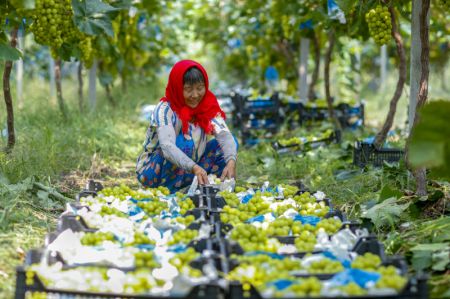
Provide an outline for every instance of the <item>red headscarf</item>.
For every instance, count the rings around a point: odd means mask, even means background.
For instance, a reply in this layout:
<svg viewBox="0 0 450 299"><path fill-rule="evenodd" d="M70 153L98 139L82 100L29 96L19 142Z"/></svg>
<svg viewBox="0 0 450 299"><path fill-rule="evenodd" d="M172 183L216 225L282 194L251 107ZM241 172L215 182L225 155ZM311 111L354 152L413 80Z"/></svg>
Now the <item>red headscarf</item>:
<svg viewBox="0 0 450 299"><path fill-rule="evenodd" d="M182 122L182 129L183 133L187 133L189 127L188 123L192 122L196 125L200 126L209 135L212 131L211 120L220 113L223 118L225 118L225 114L221 109L215 96L208 88L209 86L208 77L206 71L201 64L191 60L183 60L176 63L173 67L170 73L168 83L166 88L165 97L161 98L161 101L166 101L170 103L171 108L178 116ZM187 70L193 67L197 67L203 74L206 92L203 98L195 109L186 105L183 94L183 77Z"/></svg>

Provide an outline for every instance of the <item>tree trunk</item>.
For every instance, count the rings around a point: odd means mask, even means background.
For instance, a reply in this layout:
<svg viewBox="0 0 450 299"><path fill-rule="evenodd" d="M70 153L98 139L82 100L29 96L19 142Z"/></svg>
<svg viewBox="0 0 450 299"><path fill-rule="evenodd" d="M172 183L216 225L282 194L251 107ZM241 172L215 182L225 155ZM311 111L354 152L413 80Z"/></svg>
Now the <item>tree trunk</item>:
<svg viewBox="0 0 450 299"><path fill-rule="evenodd" d="M96 106L96 89L97 71L97 67L98 63L95 59L89 71L89 87L88 85L89 93L88 91L89 97L89 101L90 107L92 111L95 110Z"/></svg>
<svg viewBox="0 0 450 299"><path fill-rule="evenodd" d="M18 109L22 109L24 105L23 100L23 59L21 58L17 61L16 66L16 85L17 95ZM19 29L18 33L17 44L17 48L22 51L23 51L24 47L24 36L23 29Z"/></svg>
<svg viewBox="0 0 450 299"><path fill-rule="evenodd" d="M7 122L8 140L6 149L7 153L11 151L15 144L15 139L14 118L13 107L10 86L10 78L11 70L13 66L13 61L6 61L3 76L3 89L6 108L7 114ZM10 43L11 47L15 48L17 44L17 38L18 28L13 28L11 35L11 39Z"/></svg>
<svg viewBox="0 0 450 299"><path fill-rule="evenodd" d="M420 12L422 8L422 0L413 0L412 3L411 30L410 70L410 96L408 110L408 131L411 132L414 123L414 119L415 115L420 83L421 73L421 52L420 23Z"/></svg>
<svg viewBox="0 0 450 299"><path fill-rule="evenodd" d="M84 105L83 86L82 67L83 69L82 63L80 60L78 67L77 78L78 76L78 98L79 108L80 112L83 112L84 108L83 105Z"/></svg>
<svg viewBox="0 0 450 299"><path fill-rule="evenodd" d="M394 119L398 102L402 94L403 89L406 79L406 59L404 47L402 38L399 31L396 21L395 9L392 6L388 9L390 10L392 26L391 34L394 39L396 43L397 54L399 58L399 75L397 84L395 92L390 102L389 110L384 124L382 128L378 133L375 138L374 145L378 148L382 147L386 139L387 135L393 124Z"/></svg>
<svg viewBox="0 0 450 299"><path fill-rule="evenodd" d="M384 91L385 90L385 86L387 74L387 45L383 45L380 49L381 50L380 61L380 84L379 89L380 91ZM391 19L392 21L392 17L391 15Z"/></svg>
<svg viewBox="0 0 450 299"><path fill-rule="evenodd" d="M286 40L282 40L277 43L277 48L280 53L285 57L287 62L289 65L293 65L294 63L294 56L291 50L290 50L288 42Z"/></svg>
<svg viewBox="0 0 450 299"><path fill-rule="evenodd" d="M310 101L315 99L316 98L315 91L315 86L317 83L319 75L320 65L320 43L318 35L314 30L313 32L312 38L314 53L314 64L315 64L309 87L308 98Z"/></svg>
<svg viewBox="0 0 450 299"><path fill-rule="evenodd" d="M444 92L448 92L446 77L446 69L447 69L445 65L442 69L441 73L440 71L441 77L441 87Z"/></svg>
<svg viewBox="0 0 450 299"><path fill-rule="evenodd" d="M305 38L301 38L300 45L300 60L298 72L299 76L298 83L299 98L302 100L306 100L307 98L308 92L307 77L307 73L309 50L309 46L310 42L309 39Z"/></svg>
<svg viewBox="0 0 450 299"><path fill-rule="evenodd" d="M51 55L49 53L49 68L50 86L50 100L53 105L55 103L56 95L56 91L55 72L55 62Z"/></svg>
<svg viewBox="0 0 450 299"><path fill-rule="evenodd" d="M324 67L325 92L328 108L330 120L335 124L335 129L342 130L341 125L334 112L333 102L331 97L330 90L330 67L335 40L335 34L334 29L330 29L329 32L328 41L329 45L325 56Z"/></svg>
<svg viewBox="0 0 450 299"><path fill-rule="evenodd" d="M55 62L55 74L56 88L58 104L61 112L64 119L67 119L67 115L63 97L62 90L62 85L61 70L62 64L61 59L57 59Z"/></svg>
<svg viewBox="0 0 450 299"><path fill-rule="evenodd" d="M108 84L104 85L104 86L106 93L107 98L110 104L114 107L116 106L116 103L113 96L112 96L110 88L110 84Z"/></svg>
<svg viewBox="0 0 450 299"><path fill-rule="evenodd" d="M127 86L126 77L123 70L121 73L121 81L122 91L124 94L127 93Z"/></svg>
<svg viewBox="0 0 450 299"><path fill-rule="evenodd" d="M429 68L429 21L428 16L430 4L430 0L422 0L422 3L420 15L420 39L422 47L421 48L421 72L420 85L415 114L414 118L413 129L420 121L418 112L425 104L427 100L428 90ZM416 195L423 196L427 195L426 182L426 170L424 167L420 167L420 168L412 170L416 180ZM409 137L411 137L411 133Z"/></svg>

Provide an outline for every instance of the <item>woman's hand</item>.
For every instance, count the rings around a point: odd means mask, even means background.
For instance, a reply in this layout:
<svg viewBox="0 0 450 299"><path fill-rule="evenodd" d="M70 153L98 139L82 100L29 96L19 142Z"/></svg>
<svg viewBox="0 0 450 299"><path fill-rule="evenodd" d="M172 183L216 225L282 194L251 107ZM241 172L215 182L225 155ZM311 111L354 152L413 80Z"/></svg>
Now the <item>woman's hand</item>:
<svg viewBox="0 0 450 299"><path fill-rule="evenodd" d="M197 165L195 165L192 169L192 171L197 178L198 180L198 184L200 185L204 185L209 183L207 175L207 172L201 167Z"/></svg>
<svg viewBox="0 0 450 299"><path fill-rule="evenodd" d="M235 178L236 174L236 161L232 159L230 160L229 160L223 171L220 179L223 181L227 178L229 179L234 178Z"/></svg>

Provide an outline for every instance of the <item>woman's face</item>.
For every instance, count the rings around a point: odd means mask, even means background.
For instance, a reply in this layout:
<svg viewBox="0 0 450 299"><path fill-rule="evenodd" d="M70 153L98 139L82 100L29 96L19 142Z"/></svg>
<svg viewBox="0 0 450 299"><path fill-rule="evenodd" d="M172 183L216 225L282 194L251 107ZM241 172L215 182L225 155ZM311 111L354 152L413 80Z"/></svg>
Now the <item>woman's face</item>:
<svg viewBox="0 0 450 299"><path fill-rule="evenodd" d="M204 82L196 82L198 83L190 84L184 84L183 89L183 94L185 101L186 105L190 107L191 108L196 108L203 98L206 92L206 90Z"/></svg>

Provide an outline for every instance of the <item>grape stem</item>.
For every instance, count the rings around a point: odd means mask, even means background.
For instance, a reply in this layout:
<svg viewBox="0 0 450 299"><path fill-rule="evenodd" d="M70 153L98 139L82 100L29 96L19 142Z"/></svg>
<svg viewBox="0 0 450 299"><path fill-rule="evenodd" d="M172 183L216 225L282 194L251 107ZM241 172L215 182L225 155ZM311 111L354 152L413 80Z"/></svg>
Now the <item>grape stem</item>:
<svg viewBox="0 0 450 299"><path fill-rule="evenodd" d="M385 141L388 133L392 127L395 115L398 102L402 94L403 89L406 79L406 75L407 71L406 66L406 59L404 47L403 42L396 20L396 12L393 6L389 6L389 10L391 17L391 21L392 25L391 34L395 41L396 42L397 54L399 58L399 76L395 92L390 102L389 110L384 124L382 128L378 133L375 138L374 145L377 148L381 148Z"/></svg>

